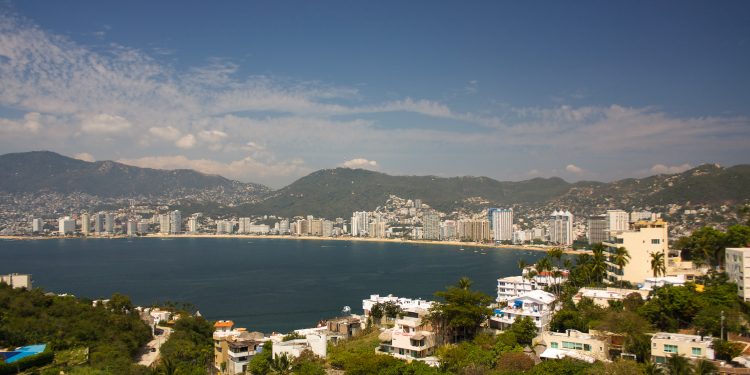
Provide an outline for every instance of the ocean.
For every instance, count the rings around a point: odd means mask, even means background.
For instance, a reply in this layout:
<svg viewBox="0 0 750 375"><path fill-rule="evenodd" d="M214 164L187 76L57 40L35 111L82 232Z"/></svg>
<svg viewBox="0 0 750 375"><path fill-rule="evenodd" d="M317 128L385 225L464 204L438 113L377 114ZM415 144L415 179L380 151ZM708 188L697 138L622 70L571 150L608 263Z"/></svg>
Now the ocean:
<svg viewBox="0 0 750 375"><path fill-rule="evenodd" d="M531 263L544 256L543 252L526 250L466 247L463 251L457 246L375 242L239 238L169 238L24 240L0 240L0 274L17 273L32 273L34 286L48 291L90 298L107 298L115 292L129 295L135 304L146 306L156 302L170 301L191 303L205 317L212 320L229 319L251 331L272 332L287 332L294 329L313 327L319 320L340 315L344 306L350 306L353 312L362 313L361 301L372 294L431 299L435 293L465 275L473 280L475 288L495 297L497 278L520 274L516 264L519 258Z"/></svg>

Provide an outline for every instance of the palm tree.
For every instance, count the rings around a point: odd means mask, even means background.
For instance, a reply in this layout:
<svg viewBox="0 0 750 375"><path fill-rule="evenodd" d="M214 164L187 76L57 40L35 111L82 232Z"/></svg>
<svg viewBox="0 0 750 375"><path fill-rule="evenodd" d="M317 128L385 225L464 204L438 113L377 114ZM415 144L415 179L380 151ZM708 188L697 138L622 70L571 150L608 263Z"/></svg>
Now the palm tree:
<svg viewBox="0 0 750 375"><path fill-rule="evenodd" d="M688 375L692 374L692 367L689 362L687 358L681 355L674 354L667 358L666 365L667 370L670 375Z"/></svg>
<svg viewBox="0 0 750 375"><path fill-rule="evenodd" d="M292 363L286 354L280 356L278 355L274 357L270 364L270 369L273 374L287 375L292 373Z"/></svg>
<svg viewBox="0 0 750 375"><path fill-rule="evenodd" d="M519 269L523 272L523 271L528 265L528 263L523 259L519 259L517 263Z"/></svg>
<svg viewBox="0 0 750 375"><path fill-rule="evenodd" d="M652 362L649 361L643 364L643 373L646 375L664 375L664 372L661 366L657 365Z"/></svg>
<svg viewBox="0 0 750 375"><path fill-rule="evenodd" d="M659 277L659 275L666 275L666 267L664 263L664 252L656 252L651 254L651 259L650 263L653 273L653 277Z"/></svg>
<svg viewBox="0 0 750 375"><path fill-rule="evenodd" d="M620 282L622 285L622 280L624 275L623 271L624 267L628 264L631 258L626 248L624 247L620 247L616 249L615 253L612 258L612 263L614 263L619 269Z"/></svg>
<svg viewBox="0 0 750 375"><path fill-rule="evenodd" d="M461 277L456 284L457 287L464 290L468 290L473 284L473 282L467 277Z"/></svg>
<svg viewBox="0 0 750 375"><path fill-rule="evenodd" d="M698 360L693 366L693 375L713 375L718 374L718 369L716 365L706 360Z"/></svg>
<svg viewBox="0 0 750 375"><path fill-rule="evenodd" d="M604 253L604 246L601 244L595 244L592 249L593 255L591 259L590 271L594 279L594 281L601 282L606 274L607 269L606 260L606 256Z"/></svg>
<svg viewBox="0 0 750 375"><path fill-rule="evenodd" d="M550 271L552 270L552 264L549 258L545 257L544 257L537 262L535 266L536 271L540 274L544 274L546 271L547 286L549 286L550 285L549 278Z"/></svg>
<svg viewBox="0 0 750 375"><path fill-rule="evenodd" d="M178 375L181 373L178 369L176 364L169 359L165 358L161 360L161 362L157 369L157 374L162 375Z"/></svg>

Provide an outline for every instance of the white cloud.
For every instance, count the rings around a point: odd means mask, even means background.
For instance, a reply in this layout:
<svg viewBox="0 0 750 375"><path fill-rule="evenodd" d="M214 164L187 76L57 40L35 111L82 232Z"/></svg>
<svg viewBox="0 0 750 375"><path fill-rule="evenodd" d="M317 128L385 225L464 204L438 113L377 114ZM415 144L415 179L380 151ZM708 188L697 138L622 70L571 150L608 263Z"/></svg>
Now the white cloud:
<svg viewBox="0 0 750 375"><path fill-rule="evenodd" d="M227 133L219 130L203 130L198 133L198 137L203 140L212 143L216 143L222 141L228 137Z"/></svg>
<svg viewBox="0 0 750 375"><path fill-rule="evenodd" d="M571 173L578 174L582 174L584 171L585 170L573 164L568 164L565 168L566 171Z"/></svg>
<svg viewBox="0 0 750 375"><path fill-rule="evenodd" d="M194 147L196 143L196 139L194 135L191 134L187 134L176 141L175 144L178 147L184 149L188 149Z"/></svg>
<svg viewBox="0 0 750 375"><path fill-rule="evenodd" d="M123 117L104 113L93 115L85 115L81 117L81 130L87 133L100 134L112 134L124 132L131 128L131 123Z"/></svg>
<svg viewBox="0 0 750 375"><path fill-rule="evenodd" d="M654 165L650 170L651 173L658 174L675 174L683 172L693 168L693 166L687 163L680 165L676 165L668 166L670 165L658 164Z"/></svg>
<svg viewBox="0 0 750 375"><path fill-rule="evenodd" d="M83 161L92 162L96 161L94 157L90 153L82 152L83 153L78 153L73 156L73 158L78 159Z"/></svg>
<svg viewBox="0 0 750 375"><path fill-rule="evenodd" d="M181 137L181 132L177 128L170 126L165 127L153 127L149 128L149 133L161 139L171 141L175 141Z"/></svg>
<svg viewBox="0 0 750 375"><path fill-rule="evenodd" d="M340 165L343 167L354 169L363 169L378 170L378 163L375 161L362 158L357 158L346 161Z"/></svg>

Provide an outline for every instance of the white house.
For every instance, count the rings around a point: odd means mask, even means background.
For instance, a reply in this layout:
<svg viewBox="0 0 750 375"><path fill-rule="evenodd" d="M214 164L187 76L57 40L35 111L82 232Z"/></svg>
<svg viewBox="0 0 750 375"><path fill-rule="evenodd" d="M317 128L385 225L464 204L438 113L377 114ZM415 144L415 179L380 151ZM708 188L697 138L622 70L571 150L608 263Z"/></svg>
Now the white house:
<svg viewBox="0 0 750 375"><path fill-rule="evenodd" d="M421 307L412 306L403 310L404 315L395 320L395 324L394 328L387 329L379 335L380 345L376 350L376 353L389 354L397 358L408 360L416 360L423 361L431 365L436 364L438 360L433 356L437 343L437 338L428 322L422 320L427 315L428 310Z"/></svg>
<svg viewBox="0 0 750 375"><path fill-rule="evenodd" d="M325 358L327 354L327 335L320 333L308 333L305 338L289 340L290 341L274 341L272 347L272 356L274 357L286 355L290 359L299 357L303 351L308 350L312 351L313 354L322 358Z"/></svg>
<svg viewBox="0 0 750 375"><path fill-rule="evenodd" d="M490 318L490 327L504 330L508 328L519 318L528 317L532 320L539 331L543 331L548 326L553 314L559 308L552 308L555 298L553 294L540 290L535 290L523 294L509 301L507 306L496 310Z"/></svg>
<svg viewBox="0 0 750 375"><path fill-rule="evenodd" d="M713 338L709 336L703 336L660 332L653 335L651 339L651 349L652 361L656 363L665 363L668 357L674 355L681 355L693 360L705 359L708 360L713 360L715 356L713 348Z"/></svg>
<svg viewBox="0 0 750 375"><path fill-rule="evenodd" d="M609 301L622 301L629 295L633 293L639 294L644 301L648 296L648 290L644 290L616 288L601 288L583 287L571 298L576 305L584 298L591 299L598 306L606 308L609 306Z"/></svg>

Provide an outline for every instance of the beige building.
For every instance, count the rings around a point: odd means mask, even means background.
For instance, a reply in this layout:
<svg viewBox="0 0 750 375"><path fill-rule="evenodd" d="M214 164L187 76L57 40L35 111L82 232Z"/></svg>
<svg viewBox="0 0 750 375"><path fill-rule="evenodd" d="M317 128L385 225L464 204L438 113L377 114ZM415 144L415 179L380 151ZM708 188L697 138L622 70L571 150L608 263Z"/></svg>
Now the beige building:
<svg viewBox="0 0 750 375"><path fill-rule="evenodd" d="M610 232L609 241L603 243L607 248L608 253L614 255L617 248L624 247L630 255L630 259L623 269L621 274L618 266L611 262L607 262L608 269L607 274L609 279L613 281L618 280L628 281L635 284L644 282L646 278L653 276L651 265L651 253L662 253L664 260L664 268L667 269L668 259L668 224L660 219L655 221L641 221L634 224L632 230Z"/></svg>
<svg viewBox="0 0 750 375"><path fill-rule="evenodd" d="M651 349L652 361L659 364L666 363L667 358L673 355L681 355L692 360L704 359L709 360L714 360L714 351L712 347L713 338L701 336L660 332L653 335L651 339Z"/></svg>
<svg viewBox="0 0 750 375"><path fill-rule="evenodd" d="M419 360L428 363L434 363L438 360L433 356L437 345L437 338L430 325L423 319L429 311L419 307L404 309L404 316L395 320L395 327L384 331L379 335L380 345L376 350L377 353L389 354L397 358L408 360Z"/></svg>
<svg viewBox="0 0 750 375"><path fill-rule="evenodd" d="M0 283L4 283L7 284L13 288L25 288L29 290L32 289L32 278L30 274L20 274L14 273L12 274L4 275L0 275Z"/></svg>
<svg viewBox="0 0 750 375"><path fill-rule="evenodd" d="M247 370L248 363L254 355L262 351L263 344L267 339L259 332L248 332L243 328L234 328L234 323L231 321L217 321L214 325L215 330L213 334L214 346L214 366L222 374L244 374Z"/></svg>
<svg viewBox="0 0 750 375"><path fill-rule="evenodd" d="M610 357L611 339L608 335L592 330L591 333L583 333L569 328L565 333L553 332L545 331L542 336L544 344L547 348L541 355L542 358L553 359L560 359L566 357L583 360L589 362L593 362L597 360L608 362Z"/></svg>
<svg viewBox="0 0 750 375"><path fill-rule="evenodd" d="M730 281L736 283L738 288L737 294L745 301L750 301L750 247L746 247L744 248L727 248L725 255L725 268Z"/></svg>

